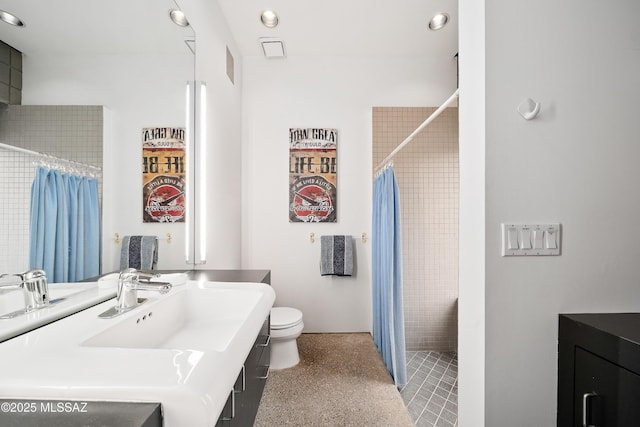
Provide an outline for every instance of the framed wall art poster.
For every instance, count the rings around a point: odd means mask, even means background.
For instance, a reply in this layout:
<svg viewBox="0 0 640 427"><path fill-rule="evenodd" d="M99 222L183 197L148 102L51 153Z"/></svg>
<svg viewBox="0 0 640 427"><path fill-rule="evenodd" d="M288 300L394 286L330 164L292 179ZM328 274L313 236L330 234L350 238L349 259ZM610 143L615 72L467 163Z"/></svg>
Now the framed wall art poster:
<svg viewBox="0 0 640 427"><path fill-rule="evenodd" d="M162 127L160 128L143 128L142 132L143 158L142 166L143 178L143 223L172 223L185 221L185 128L178 128Z"/></svg>
<svg viewBox="0 0 640 427"><path fill-rule="evenodd" d="M290 128L289 133L289 222L337 222L337 148L338 133L337 129L325 128Z"/></svg>

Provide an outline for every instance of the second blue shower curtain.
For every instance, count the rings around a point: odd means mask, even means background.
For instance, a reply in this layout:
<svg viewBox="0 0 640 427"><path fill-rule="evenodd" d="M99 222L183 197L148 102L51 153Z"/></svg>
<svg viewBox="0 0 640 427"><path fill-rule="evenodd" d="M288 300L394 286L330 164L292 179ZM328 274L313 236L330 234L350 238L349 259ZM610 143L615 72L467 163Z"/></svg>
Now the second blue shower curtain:
<svg viewBox="0 0 640 427"><path fill-rule="evenodd" d="M99 208L97 179L84 176L63 174L58 171L38 167L31 189L30 235L29 267L45 270L48 281L54 283L78 281L99 274L100 215Z"/></svg>
<svg viewBox="0 0 640 427"><path fill-rule="evenodd" d="M394 172L392 167L387 167L374 181L372 228L372 290L373 312L373 335L374 341L397 387L405 386L406 382L406 362L403 305L402 286L401 232L400 213L400 195Z"/></svg>

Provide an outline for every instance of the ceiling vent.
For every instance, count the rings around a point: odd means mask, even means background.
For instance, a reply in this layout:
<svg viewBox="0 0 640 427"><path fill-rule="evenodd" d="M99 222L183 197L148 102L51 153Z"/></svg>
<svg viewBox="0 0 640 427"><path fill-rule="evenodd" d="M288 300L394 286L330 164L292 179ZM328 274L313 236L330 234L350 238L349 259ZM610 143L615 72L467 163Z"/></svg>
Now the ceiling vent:
<svg viewBox="0 0 640 427"><path fill-rule="evenodd" d="M276 38L260 38L259 40L265 57L269 59L274 58L282 58L286 57L284 42L280 39Z"/></svg>

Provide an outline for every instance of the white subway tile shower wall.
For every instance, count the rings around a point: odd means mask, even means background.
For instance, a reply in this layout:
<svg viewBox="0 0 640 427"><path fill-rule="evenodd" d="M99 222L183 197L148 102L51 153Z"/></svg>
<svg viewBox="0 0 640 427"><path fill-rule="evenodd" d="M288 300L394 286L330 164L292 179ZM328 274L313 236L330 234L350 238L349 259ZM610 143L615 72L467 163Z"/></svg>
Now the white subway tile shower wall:
<svg viewBox="0 0 640 427"><path fill-rule="evenodd" d="M458 158L458 108L448 108L424 130L393 159L394 168L400 189L402 222L405 334L407 350L455 351L457 347L458 248L458 213L459 181ZM423 122L437 108L417 107L373 107L373 163L374 167Z"/></svg>
<svg viewBox="0 0 640 427"><path fill-rule="evenodd" d="M103 125L103 106L10 106L0 110L0 142L95 166L102 167ZM0 241L0 273L25 271L28 267L30 189L39 157L7 150L0 148L0 184L2 199L0 206L0 231L3 237ZM101 179L99 189L101 195Z"/></svg>

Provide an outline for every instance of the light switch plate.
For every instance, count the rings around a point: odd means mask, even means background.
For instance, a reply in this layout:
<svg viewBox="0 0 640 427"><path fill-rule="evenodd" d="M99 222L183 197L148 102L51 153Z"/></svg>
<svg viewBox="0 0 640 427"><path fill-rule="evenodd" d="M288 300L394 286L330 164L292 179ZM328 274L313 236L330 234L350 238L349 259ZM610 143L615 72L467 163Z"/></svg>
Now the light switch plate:
<svg viewBox="0 0 640 427"><path fill-rule="evenodd" d="M512 223L501 223L502 233L502 247L501 256L556 256L560 255L561 243L561 223L547 223L543 224L525 223L516 224ZM514 233L517 238L517 247L514 247Z"/></svg>

